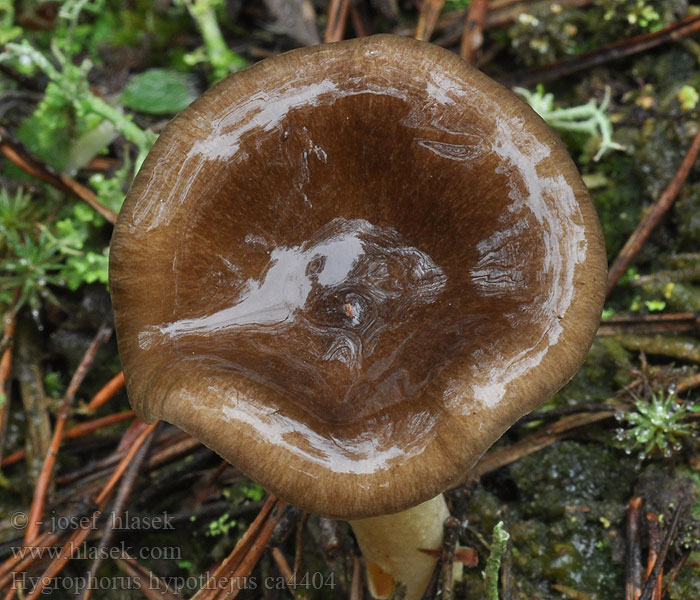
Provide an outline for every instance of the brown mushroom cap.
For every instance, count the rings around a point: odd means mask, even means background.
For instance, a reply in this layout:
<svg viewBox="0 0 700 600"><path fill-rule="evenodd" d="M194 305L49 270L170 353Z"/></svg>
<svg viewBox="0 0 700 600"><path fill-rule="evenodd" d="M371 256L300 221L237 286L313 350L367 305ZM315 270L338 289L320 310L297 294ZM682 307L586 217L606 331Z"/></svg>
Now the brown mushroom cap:
<svg viewBox="0 0 700 600"><path fill-rule="evenodd" d="M140 172L119 216L111 248L111 283L120 352L132 405L143 420L165 419L192 434L272 492L309 511L333 517L356 518L396 512L429 499L459 480L506 428L553 393L575 373L592 342L604 298L605 256L598 219L573 163L551 129L515 96L446 50L414 40L383 35L297 50L268 59L223 81L182 112L163 132Z"/></svg>

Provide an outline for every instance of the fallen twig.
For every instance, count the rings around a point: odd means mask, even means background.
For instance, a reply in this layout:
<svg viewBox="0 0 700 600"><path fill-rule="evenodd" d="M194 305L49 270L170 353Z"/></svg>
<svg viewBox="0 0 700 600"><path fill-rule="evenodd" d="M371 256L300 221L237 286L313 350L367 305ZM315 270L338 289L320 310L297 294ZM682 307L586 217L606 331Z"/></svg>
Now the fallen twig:
<svg viewBox="0 0 700 600"><path fill-rule="evenodd" d="M663 540L662 538L659 520L659 515L647 511L646 516L647 527L649 542L649 547L647 561L647 567L645 577L645 582L649 578L652 572L658 558L658 553ZM661 596L663 585L663 573L661 570L658 575L652 596L652 600L661 600Z"/></svg>
<svg viewBox="0 0 700 600"><path fill-rule="evenodd" d="M134 418L135 416L134 412L130 410L87 421L74 426L64 431L62 440L73 439L78 438L91 433L105 427ZM1 465L3 467L9 466L22 460L25 456L25 449L21 449L3 458Z"/></svg>
<svg viewBox="0 0 700 600"><path fill-rule="evenodd" d="M677 386L676 391L677 393L681 393L690 389L700 386L700 373L697 373L682 380L681 380Z"/></svg>
<svg viewBox="0 0 700 600"><path fill-rule="evenodd" d="M35 485L39 474L36 469L43 463L51 444L52 428L49 407L49 400L46 395L44 387L44 374L41 361L41 343L38 331L28 320L18 320L13 353L13 375L19 384L19 390L24 412L27 417L25 440L26 464L29 468L27 473Z"/></svg>
<svg viewBox="0 0 700 600"><path fill-rule="evenodd" d="M116 223L117 215L98 201L97 196L93 191L67 176L57 172L49 165L34 155L25 147L16 140L12 138L7 130L0 126L0 152L13 163L29 174L67 193L74 195L88 204L112 224Z"/></svg>
<svg viewBox="0 0 700 600"><path fill-rule="evenodd" d="M86 578L88 582L96 577L105 555L104 550L110 547L115 532L114 528L116 523L120 520L125 510L126 505L142 465L149 451L154 436L149 435L144 440L127 467L118 489L111 511L110 518L108 518L101 536L95 557L88 571ZM81 592L80 600L89 600L93 589L88 584Z"/></svg>
<svg viewBox="0 0 700 600"><path fill-rule="evenodd" d="M663 588L662 593L662 599L665 594L669 585L671 585L687 562L692 552L691 550L687 550L681 557L672 568L665 579Z"/></svg>
<svg viewBox="0 0 700 600"><path fill-rule="evenodd" d="M685 499L681 498L678 502L672 519L660 550L656 559L652 570L643 589L640 600L653 600L653 595L655 592L657 579L661 576L664 561L665 561L671 542L676 532L682 511L685 507Z"/></svg>
<svg viewBox="0 0 700 600"><path fill-rule="evenodd" d="M117 467L112 476L94 501L95 508L83 526L81 520L81 526L75 530L64 544L60 554L54 558L42 576L38 579L34 588L28 596L26 600L35 600L44 594L47 587L63 568L68 564L69 560L80 548L92 530L91 525L99 514L103 512L106 505L113 492L117 482L129 465L134 456L140 449L157 425L157 422L143 428L141 433ZM22 579L14 577L19 572L19 567L24 565L18 565L11 574L13 583ZM29 555L30 563L38 559L38 554L24 553ZM48 547L58 541L58 536L52 543L43 542L42 547ZM27 547L38 546L30 543Z"/></svg>
<svg viewBox="0 0 700 600"><path fill-rule="evenodd" d="M416 40L429 41L434 30L443 7L446 0L426 0L423 5L420 11L414 36Z"/></svg>
<svg viewBox="0 0 700 600"><path fill-rule="evenodd" d="M476 57L483 44L483 33L485 20L489 9L489 4L488 0L473 0L469 8L464 25L460 47L460 55L462 59L471 64L476 63Z"/></svg>
<svg viewBox="0 0 700 600"><path fill-rule="evenodd" d="M668 336L660 334L654 335L644 335L620 334L615 338L625 349L637 352L642 352L648 355L656 355L669 357L675 359L693 362L700 363L700 342L692 336Z"/></svg>
<svg viewBox="0 0 700 600"><path fill-rule="evenodd" d="M350 0L332 0L328 10L328 20L326 29L323 40L325 43L341 41L344 37L350 6Z"/></svg>
<svg viewBox="0 0 700 600"><path fill-rule="evenodd" d="M212 487L218 478L223 472L231 464L224 460L223 460L210 476L207 479L197 494L194 504L197 506L201 505L207 498L210 495Z"/></svg>
<svg viewBox="0 0 700 600"><path fill-rule="evenodd" d="M306 596L303 588L296 589L296 579L298 575L298 572L292 570L279 547L274 547L272 550L272 556L279 571L283 577L288 590L294 598L305 598Z"/></svg>
<svg viewBox="0 0 700 600"><path fill-rule="evenodd" d="M10 397L10 379L12 366L13 352L13 343L17 322L17 313L13 312L3 330L3 338L8 340L7 347L0 351L0 461L2 458L4 449L5 435L7 423L9 401Z"/></svg>
<svg viewBox="0 0 700 600"><path fill-rule="evenodd" d="M681 164L667 187L656 202L651 206L610 267L608 275L607 294L609 295L622 275L663 216L673 203L678 195L700 151L700 131L697 132ZM697 18L698 30L700 30L700 14Z"/></svg>
<svg viewBox="0 0 700 600"><path fill-rule="evenodd" d="M351 2L350 7L350 14L356 37L365 37L372 34L371 27L364 12L357 2Z"/></svg>
<svg viewBox="0 0 700 600"><path fill-rule="evenodd" d="M131 577L136 581L142 582L147 581L149 585L141 586L140 590L148 600L178 600L177 596L171 592L166 583L145 568L132 557L128 553L124 552L121 558L116 559L117 564L121 568Z"/></svg>
<svg viewBox="0 0 700 600"><path fill-rule="evenodd" d="M125 386L125 380L123 371L122 371L116 375L106 384L98 392L92 399L88 405L88 411L93 411L105 404L109 400L119 391Z"/></svg>
<svg viewBox="0 0 700 600"><path fill-rule="evenodd" d="M305 532L309 517L309 513L304 512L301 517L297 522L296 526L295 541L295 552L293 569L295 573L300 573L303 565L303 554L305 542Z"/></svg>
<svg viewBox="0 0 700 600"><path fill-rule="evenodd" d="M361 561L358 556L353 556L353 566L350 589L349 600L362 600L362 590L363 582Z"/></svg>
<svg viewBox="0 0 700 600"><path fill-rule="evenodd" d="M457 547L459 535L460 525L459 521L453 517L449 517L445 520L444 527L444 533L442 549L439 564L441 585L440 585L441 597L445 600L453 600L454 582L453 568L455 557L455 551Z"/></svg>
<svg viewBox="0 0 700 600"><path fill-rule="evenodd" d="M26 544L17 552L13 552L11 556L0 566L0 589L1 589L15 582L15 573L19 573L27 570L38 559L39 553L35 552L35 549L49 547L55 545L60 538L60 534L47 531L39 536L34 543Z"/></svg>
<svg viewBox="0 0 700 600"><path fill-rule="evenodd" d="M99 330L84 355L69 385L55 425L52 440L36 484L25 533L25 541L30 544L38 535L41 523L46 493L50 482L61 442L64 436L63 432L77 391L89 369L100 347L108 340L112 333L112 327L104 324Z"/></svg>
<svg viewBox="0 0 700 600"><path fill-rule="evenodd" d="M99 479L104 476L103 470L110 468L122 458L140 431L139 427L146 426L142 421L136 420L123 436L118 448L109 456L95 463L87 465L73 472L57 477L56 482L62 485L66 485L84 477ZM148 459L148 469L151 470L169 462L201 446L200 442L183 432L178 431L177 433L160 437L156 447Z"/></svg>
<svg viewBox="0 0 700 600"><path fill-rule="evenodd" d="M275 527L285 508L286 504L273 496L269 496L265 504L256 518L231 553L195 595L192 600L221 600L225 598L235 598L244 585L253 568L257 563Z"/></svg>
<svg viewBox="0 0 700 600"><path fill-rule="evenodd" d="M597 332L597 336L608 336L626 333L641 334L649 334L696 331L700 328L700 316L692 312L684 312L682 313L672 313L637 315L617 315L602 320Z"/></svg>
<svg viewBox="0 0 700 600"><path fill-rule="evenodd" d="M625 575L625 600L638 600L641 593L642 577L641 548L641 512L643 501L641 497L635 496L628 502L626 525L626 552Z"/></svg>

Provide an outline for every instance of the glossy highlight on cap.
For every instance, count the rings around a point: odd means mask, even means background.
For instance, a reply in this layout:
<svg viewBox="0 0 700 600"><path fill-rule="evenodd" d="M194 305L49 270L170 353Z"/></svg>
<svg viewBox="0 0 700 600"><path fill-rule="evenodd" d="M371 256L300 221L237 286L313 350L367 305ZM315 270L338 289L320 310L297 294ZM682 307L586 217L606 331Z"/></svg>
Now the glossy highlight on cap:
<svg viewBox="0 0 700 600"><path fill-rule="evenodd" d="M444 49L409 39L383 35L297 50L267 59L219 83L172 121L160 137L136 179L115 227L110 256L110 276L119 346L131 403L144 420L164 419L191 433L270 491L307 510L327 516L352 519L399 511L427 500L463 478L475 461L515 420L541 403L575 373L593 340L604 297L605 255L597 217L573 163L553 132L515 96Z"/></svg>

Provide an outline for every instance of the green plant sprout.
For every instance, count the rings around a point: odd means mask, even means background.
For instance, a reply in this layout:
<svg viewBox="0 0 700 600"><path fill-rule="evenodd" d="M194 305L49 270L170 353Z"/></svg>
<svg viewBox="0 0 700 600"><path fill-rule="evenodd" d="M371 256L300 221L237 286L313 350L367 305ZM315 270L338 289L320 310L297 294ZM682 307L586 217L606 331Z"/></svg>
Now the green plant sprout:
<svg viewBox="0 0 700 600"><path fill-rule="evenodd" d="M682 448L680 438L691 434L694 424L687 421L688 414L700 412L700 406L691 404L681 404L672 392L666 393L660 391L652 394L650 400L638 399L634 402L634 410L626 412L622 411L616 413L616 419L621 422L625 421L632 427L628 429L619 428L616 432L616 440L623 443L624 450L629 455L635 450L639 450L639 456L642 461L658 451L665 457L670 457L675 452L679 452Z"/></svg>
<svg viewBox="0 0 700 600"><path fill-rule="evenodd" d="M196 51L188 56L191 64L206 59L212 65L212 82L218 81L230 74L247 66L248 62L241 56L228 48L221 32L216 15L216 8L222 4L222 0L177 0L177 4L184 5L195 22L202 36L204 43L204 56Z"/></svg>
<svg viewBox="0 0 700 600"><path fill-rule="evenodd" d="M0 235L0 255L7 248L5 237L7 231L16 231L28 228L28 221L32 213L32 207L29 195L23 192L21 188L14 194L8 193L4 188L0 188Z"/></svg>
<svg viewBox="0 0 700 600"><path fill-rule="evenodd" d="M71 40L80 12L89 4L88 0L70 0L62 6L59 16L68 22L67 32L62 51L54 40L51 47L51 53L58 64L58 68L45 56L25 39L19 43L6 43L4 52L0 53L0 62L9 62L31 67L40 70L50 81L47 87L45 100L50 99L52 105L66 104L72 107L78 119L85 120L92 116L96 116L107 121L128 140L135 144L138 149L136 163L137 171L158 135L150 131L141 129L126 115L117 108L93 94L89 88L88 73L92 67L91 60L85 59L79 64L73 64L71 50ZM111 141L109 131L104 145ZM51 111L52 106L44 109Z"/></svg>
<svg viewBox="0 0 700 600"><path fill-rule="evenodd" d="M645 308L649 312L661 312L666 309L667 303L662 300L642 300L640 296L635 296L629 305L629 312L638 312Z"/></svg>
<svg viewBox="0 0 700 600"><path fill-rule="evenodd" d="M683 85L678 92L677 98L683 111L690 111L696 108L700 99L698 92L692 85Z"/></svg>
<svg viewBox="0 0 700 600"><path fill-rule="evenodd" d="M0 54L0 62L21 61L30 62L45 74L53 85L51 89L47 88L47 96L51 93L60 95L72 106L78 118L85 118L92 113L110 122L119 133L137 146L138 150L135 168L139 168L157 137L155 133L140 128L118 109L90 92L87 75L93 64L87 58L79 65L75 65L54 46L52 50L61 67L57 69L44 55L25 40L19 43L10 43L5 46L5 52Z"/></svg>
<svg viewBox="0 0 700 600"><path fill-rule="evenodd" d="M609 150L625 150L625 147L612 141L612 125L605 112L610 102L610 89L606 88L603 100L598 107L595 99L591 99L587 104L564 109L560 108L554 108L554 94L544 92L544 88L540 83L534 93L524 88L518 87L514 88L515 92L524 97L526 101L551 127L565 131L583 132L592 137L601 137L600 148L592 160L597 161Z"/></svg>
<svg viewBox="0 0 700 600"><path fill-rule="evenodd" d="M246 482L241 485L241 489L243 496L247 499L251 501L258 501L262 500L265 495L265 491L263 487L253 482Z"/></svg>
<svg viewBox="0 0 700 600"><path fill-rule="evenodd" d="M69 156L75 151L83 155L75 168L105 148L119 132L137 146L137 169L157 137L153 132L141 129L117 108L90 92L88 74L93 65L88 59L78 63L72 57L82 49L84 31L77 26L82 11L97 13L104 5L104 0L69 0L61 5L57 27L62 35L52 37L50 52L44 53L25 40L4 45L0 54L0 61L12 62L25 73L43 72L49 79L44 96L32 114L18 129L18 136L43 158L67 168L74 162ZM85 283L108 282L108 248L104 248L99 230L104 224L103 218L84 205L67 206L50 192L42 202L34 202L20 191L13 195L0 188L0 307L15 313L28 305L37 324L42 301L58 302L55 294L57 286L75 290ZM99 173L90 178L101 202L117 212L123 200L123 191L133 165L127 153L123 166L109 179ZM0 18L4 8L0 3Z"/></svg>
<svg viewBox="0 0 700 600"><path fill-rule="evenodd" d="M237 522L236 520L230 518L230 514L225 513L216 520L209 523L207 531L205 533L206 536L218 536L227 534L231 528L236 526Z"/></svg>
<svg viewBox="0 0 700 600"><path fill-rule="evenodd" d="M21 28L14 25L15 14L14 1L12 0L0 0L0 44L4 44L20 36L22 32Z"/></svg>
<svg viewBox="0 0 700 600"><path fill-rule="evenodd" d="M16 310L28 303L34 316L38 316L38 312L42 298L58 303L49 286L54 285L62 285L64 282L60 272L63 266L63 262L58 245L46 229L35 236L22 234L15 230L5 231L5 240L10 256L2 260L1 264L3 273L0 277L0 301L7 305L14 304ZM13 303L16 291L18 291L17 301Z"/></svg>
<svg viewBox="0 0 700 600"><path fill-rule="evenodd" d="M112 177L107 178L101 173L96 173L89 178L89 182L97 193L100 203L114 212L118 214L125 198L124 190L127 178L130 174L131 162L127 153L125 153L124 159L122 167L117 170Z"/></svg>
<svg viewBox="0 0 700 600"><path fill-rule="evenodd" d="M56 258L57 248L50 246L46 235L35 235L32 223L33 211L29 196L20 191L12 195L0 187L0 305L12 307L15 314L24 304L29 304L33 311L38 311L41 299L50 294L47 284L57 282L56 273L60 266Z"/></svg>
<svg viewBox="0 0 700 600"><path fill-rule="evenodd" d="M619 3L622 6L614 6L607 9L602 18L607 21L616 18L616 13L628 10L625 14L625 18L630 25L638 24L641 28L653 31L657 30L663 26L660 15L654 7L652 3L648 4L642 0L632 0L631 2Z"/></svg>
<svg viewBox="0 0 700 600"><path fill-rule="evenodd" d="M260 501L265 495L265 490L259 484L252 482L247 482L237 483L223 491L225 497L230 501L237 504L249 501Z"/></svg>
<svg viewBox="0 0 700 600"><path fill-rule="evenodd" d="M86 205L78 204L60 211L61 218L48 225L38 222L38 215L32 213L28 197L20 192L12 196L0 187L0 272L0 305L12 306L14 313L27 304L36 319L43 299L58 303L51 286L63 286L75 291L82 284L98 281L107 284L107 249L100 253L88 247L89 236L94 227L105 222Z"/></svg>

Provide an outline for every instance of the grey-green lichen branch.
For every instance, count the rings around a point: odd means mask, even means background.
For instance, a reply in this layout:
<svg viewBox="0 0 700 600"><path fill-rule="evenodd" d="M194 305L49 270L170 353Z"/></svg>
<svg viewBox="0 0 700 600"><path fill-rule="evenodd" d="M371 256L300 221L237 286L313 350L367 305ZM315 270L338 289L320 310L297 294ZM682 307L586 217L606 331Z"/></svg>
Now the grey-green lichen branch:
<svg viewBox="0 0 700 600"><path fill-rule="evenodd" d="M505 552L508 541L510 537L509 533L505 531L503 521L496 524L493 530L491 548L484 573L486 596L487 600L499 600L498 585L498 575L502 557Z"/></svg>
<svg viewBox="0 0 700 600"><path fill-rule="evenodd" d="M537 90L533 93L524 88L518 87L514 88L515 92L524 97L527 103L553 128L568 131L581 131L591 136L600 137L601 141L599 149L594 157L594 161L598 161L608 150L625 150L625 147L613 141L612 136L613 131L611 122L605 113L610 101L610 89L606 88L603 100L599 106L594 98L585 104L569 108L554 108L554 94L544 92L543 85L537 85Z"/></svg>

